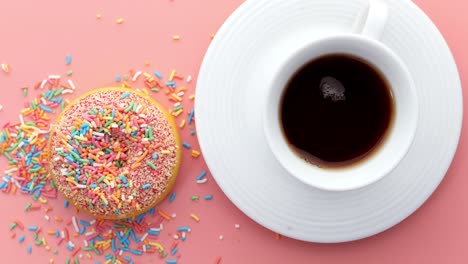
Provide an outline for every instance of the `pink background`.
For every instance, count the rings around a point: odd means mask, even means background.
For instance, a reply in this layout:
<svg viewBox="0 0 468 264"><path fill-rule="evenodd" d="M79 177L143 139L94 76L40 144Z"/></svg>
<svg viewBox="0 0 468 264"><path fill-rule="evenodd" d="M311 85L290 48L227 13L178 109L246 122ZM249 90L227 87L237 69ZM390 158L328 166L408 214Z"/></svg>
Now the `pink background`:
<svg viewBox="0 0 468 264"><path fill-rule="evenodd" d="M115 74L128 73L129 69L153 71L158 70L166 75L174 68L183 75L192 74L195 78L204 54L210 42L210 34L214 33L233 10L241 4L243 0L160 0L132 1L112 0L90 1L60 1L56 0L36 1L15 0L3 2L0 6L0 63L8 63L13 68L8 75L0 71L0 103L5 108L0 113L0 127L8 121L15 121L23 103L32 100L34 91L25 99L19 88L25 86L30 87L50 74L62 74L71 68L74 72L72 78L82 92L98 87L114 85ZM176 201L170 206L166 200L162 206L168 213L177 213L177 219L169 224L167 228L190 223L193 230L187 241L180 245L181 257L179 263L214 263L216 256L221 256L224 263L452 263L468 263L468 179L465 172L468 168L468 132L463 130L460 145L454 161L445 179L431 198L414 214L394 228L375 236L355 242L327 245L301 242L286 238L276 240L274 233L253 222L240 212L224 195L208 173L208 184L197 185L194 179L206 166L202 159L194 160L184 150L184 163L175 190L177 194ZM56 222L45 223L43 211L23 213L24 205L32 199L28 196L0 194L0 249L2 261L13 260L17 263L47 263L52 256L56 263L63 263L70 253L61 246L58 257L33 244L33 255L26 254L26 243L19 245L16 239L10 239L9 224L17 218L28 224L40 225L46 228L56 228ZM462 0L415 0L416 4L430 16L446 38L455 56L463 84L468 81L468 15L468 4ZM61 199L49 201L55 207L50 216L71 217L73 210L63 208ZM213 194L214 200L195 203L189 199L195 194L201 195ZM183 139L198 148L195 138L190 136L186 127L181 133ZM133 258L138 263L163 263L149 258ZM193 212L200 216L201 221L195 224L188 216ZM73 64L65 67L65 54L72 54ZM182 36L180 41L171 40L174 34ZM122 17L125 21L120 25L116 25L116 19ZM188 99L184 104L186 110L192 107ZM3 158L0 164L0 172L6 166ZM194 93L195 85L193 81L188 90ZM145 60L151 62L150 68L144 65ZM81 263L95 263L84 258ZM95 19L98 13L102 14L102 20ZM234 229L234 224L240 224L240 230ZM224 240L219 240L218 235L224 235ZM164 99L165 106L171 105ZM169 236L164 240L171 241Z"/></svg>

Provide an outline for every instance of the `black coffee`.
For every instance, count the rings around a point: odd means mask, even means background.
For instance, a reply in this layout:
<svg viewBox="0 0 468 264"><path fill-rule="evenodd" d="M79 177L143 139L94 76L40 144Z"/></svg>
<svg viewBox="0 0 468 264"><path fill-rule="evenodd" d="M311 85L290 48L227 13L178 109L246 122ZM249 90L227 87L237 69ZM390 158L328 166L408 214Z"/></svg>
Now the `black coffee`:
<svg viewBox="0 0 468 264"><path fill-rule="evenodd" d="M380 72L363 60L349 55L339 54L331 54L310 61L297 71L289 81L283 94L280 111L280 118L285 136L291 146L297 154L309 162L318 166L335 168L351 165L369 156L384 140L388 130L391 126L394 113L394 104L390 86Z"/></svg>

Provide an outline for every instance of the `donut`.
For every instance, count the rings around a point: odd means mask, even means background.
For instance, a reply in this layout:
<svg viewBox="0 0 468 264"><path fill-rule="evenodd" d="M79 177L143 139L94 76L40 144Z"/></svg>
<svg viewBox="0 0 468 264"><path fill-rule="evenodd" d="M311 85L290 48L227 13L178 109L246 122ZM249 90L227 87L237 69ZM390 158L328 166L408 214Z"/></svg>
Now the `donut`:
<svg viewBox="0 0 468 264"><path fill-rule="evenodd" d="M50 160L50 173L58 191L62 193L67 200L77 208L94 216L99 219L122 219L136 216L152 208L162 201L172 189L178 173L181 161L181 150L180 139L172 116L158 103L146 94L125 88L100 88L87 93L76 99L65 108L58 117L52 128L48 149Z"/></svg>

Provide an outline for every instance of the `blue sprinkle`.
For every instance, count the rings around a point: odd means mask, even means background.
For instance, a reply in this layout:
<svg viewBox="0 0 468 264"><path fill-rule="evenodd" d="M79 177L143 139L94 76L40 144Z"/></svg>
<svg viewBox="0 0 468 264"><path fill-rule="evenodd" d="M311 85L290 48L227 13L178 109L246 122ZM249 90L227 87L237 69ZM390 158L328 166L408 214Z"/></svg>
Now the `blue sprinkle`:
<svg viewBox="0 0 468 264"><path fill-rule="evenodd" d="M60 237L60 233L59 230L56 230L55 235L58 239Z"/></svg>
<svg viewBox="0 0 468 264"><path fill-rule="evenodd" d="M79 223L84 226L88 227L91 226L90 222L84 220L80 220Z"/></svg>
<svg viewBox="0 0 468 264"><path fill-rule="evenodd" d="M190 112L188 119L188 124L191 124L193 120L194 116L194 110L193 108Z"/></svg>
<svg viewBox="0 0 468 264"><path fill-rule="evenodd" d="M69 202L70 201L66 200L64 202L64 207L67 208L69 206Z"/></svg>
<svg viewBox="0 0 468 264"><path fill-rule="evenodd" d="M106 254L105 259L108 260L112 259L113 256L109 254Z"/></svg>
<svg viewBox="0 0 468 264"><path fill-rule="evenodd" d="M148 184L144 184L142 187L143 190L145 190L151 187L151 184L147 183Z"/></svg>
<svg viewBox="0 0 468 264"><path fill-rule="evenodd" d="M170 204L171 203L175 200L176 196L176 194L177 193L173 192L170 197L169 200Z"/></svg>
<svg viewBox="0 0 468 264"><path fill-rule="evenodd" d="M159 155L158 157L158 154L153 154L152 158L154 159L158 159Z"/></svg>
<svg viewBox="0 0 468 264"><path fill-rule="evenodd" d="M172 88L175 84L175 82L171 81L170 83L169 81L164 84L167 86L171 86Z"/></svg>
<svg viewBox="0 0 468 264"><path fill-rule="evenodd" d="M132 249L131 248L131 253L137 255L142 255L142 252L138 250Z"/></svg>
<svg viewBox="0 0 468 264"><path fill-rule="evenodd" d="M155 208L154 207L152 208L148 211L148 213L153 214L155 213Z"/></svg>
<svg viewBox="0 0 468 264"><path fill-rule="evenodd" d="M167 259L166 262L168 264L177 264L177 260L173 259Z"/></svg>
<svg viewBox="0 0 468 264"><path fill-rule="evenodd" d="M154 71L154 75L156 76L160 79L164 78L163 77L163 75L157 71Z"/></svg>
<svg viewBox="0 0 468 264"><path fill-rule="evenodd" d="M119 210L118 207L115 211L115 215L118 215L119 214Z"/></svg>
<svg viewBox="0 0 468 264"><path fill-rule="evenodd" d="M159 235L159 231L155 231L155 230L148 229L147 232L148 234L153 235L157 235L155 236Z"/></svg>
<svg viewBox="0 0 468 264"><path fill-rule="evenodd" d="M39 104L39 108L40 108L46 112L53 113L53 110L52 109L48 107L43 105L44 104Z"/></svg>
<svg viewBox="0 0 468 264"><path fill-rule="evenodd" d="M196 134L197 133L193 130L191 130L190 132L190 136L191 134L192 136Z"/></svg>
<svg viewBox="0 0 468 264"><path fill-rule="evenodd" d="M79 232L80 235L84 234L84 233L86 229L86 227L84 226L82 226L79 231Z"/></svg>
<svg viewBox="0 0 468 264"><path fill-rule="evenodd" d="M177 253L178 249L177 247L175 248L171 251L171 255L175 255Z"/></svg>
<svg viewBox="0 0 468 264"><path fill-rule="evenodd" d="M147 213L143 213L141 214L137 217L136 223L137 222L139 225L141 223L143 219L146 214Z"/></svg>
<svg viewBox="0 0 468 264"><path fill-rule="evenodd" d="M74 247L69 244L68 243L66 247L69 251L73 251Z"/></svg>
<svg viewBox="0 0 468 264"><path fill-rule="evenodd" d="M127 98L130 94L130 92L125 92L122 96L121 98L123 99Z"/></svg>
<svg viewBox="0 0 468 264"><path fill-rule="evenodd" d="M182 145L184 145L182 146L188 149L192 148L191 147L189 143L185 142L184 141Z"/></svg>
<svg viewBox="0 0 468 264"><path fill-rule="evenodd" d="M131 250L127 247L120 247L119 245L118 249L126 252L129 252Z"/></svg>
<svg viewBox="0 0 468 264"><path fill-rule="evenodd" d="M128 261L126 262L130 262L133 260L128 256L124 256L124 260Z"/></svg>
<svg viewBox="0 0 468 264"><path fill-rule="evenodd" d="M207 172L205 170L203 171L198 175L196 179L197 181L202 179L206 176Z"/></svg>
<svg viewBox="0 0 468 264"><path fill-rule="evenodd" d="M90 184L90 188L97 188L97 185L95 184Z"/></svg>
<svg viewBox="0 0 468 264"><path fill-rule="evenodd" d="M19 243L22 243L25 239L25 235L21 235L19 239Z"/></svg>
<svg viewBox="0 0 468 264"><path fill-rule="evenodd" d="M213 198L213 196L211 195L207 195L203 198L206 200L212 200Z"/></svg>
<svg viewBox="0 0 468 264"><path fill-rule="evenodd" d="M116 249L115 241L115 238L114 237L111 241L111 243L112 251L114 252L118 251Z"/></svg>
<svg viewBox="0 0 468 264"><path fill-rule="evenodd" d="M120 75L116 75L116 79L115 77L116 82L120 82L121 80L121 76Z"/></svg>
<svg viewBox="0 0 468 264"><path fill-rule="evenodd" d="M32 252L32 247L30 246L27 247L27 251L30 255Z"/></svg>
<svg viewBox="0 0 468 264"><path fill-rule="evenodd" d="M71 55L67 54L66 57L66 65L70 65L71 63L71 58L72 60Z"/></svg>
<svg viewBox="0 0 468 264"><path fill-rule="evenodd" d="M38 227L36 226L28 226L28 230L31 231L37 231L38 229Z"/></svg>
<svg viewBox="0 0 468 264"><path fill-rule="evenodd" d="M176 230L179 232L184 232L185 231L189 232L192 230L190 228L186 226L181 226L183 227L180 227Z"/></svg>

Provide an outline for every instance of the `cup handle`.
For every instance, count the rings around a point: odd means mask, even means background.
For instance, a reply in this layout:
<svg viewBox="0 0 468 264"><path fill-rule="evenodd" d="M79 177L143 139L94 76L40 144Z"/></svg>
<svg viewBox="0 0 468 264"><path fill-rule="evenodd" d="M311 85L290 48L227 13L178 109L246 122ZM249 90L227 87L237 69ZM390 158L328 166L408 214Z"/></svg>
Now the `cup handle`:
<svg viewBox="0 0 468 264"><path fill-rule="evenodd" d="M381 0L369 0L367 7L362 10L355 22L353 32L356 34L360 34L377 40L380 39L388 19L389 12L387 4Z"/></svg>

